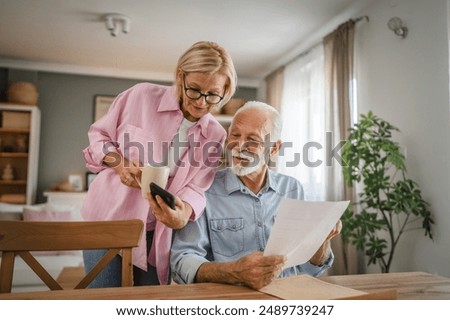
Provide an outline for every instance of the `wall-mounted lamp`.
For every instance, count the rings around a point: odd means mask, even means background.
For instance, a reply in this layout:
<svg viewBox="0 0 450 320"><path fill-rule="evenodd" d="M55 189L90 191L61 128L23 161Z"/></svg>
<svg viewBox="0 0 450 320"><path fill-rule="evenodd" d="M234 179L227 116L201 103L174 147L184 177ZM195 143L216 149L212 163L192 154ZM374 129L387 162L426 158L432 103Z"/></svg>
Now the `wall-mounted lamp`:
<svg viewBox="0 0 450 320"><path fill-rule="evenodd" d="M123 33L128 33L130 30L131 19L129 17L122 14L112 13L113 14L108 14L104 16L104 19L106 27L110 32L111 36L115 37L116 36L117 36L119 32L119 28L121 27Z"/></svg>
<svg viewBox="0 0 450 320"><path fill-rule="evenodd" d="M407 35L408 33L408 29L402 20L398 17L392 17L388 22L388 28L393 31L396 35L404 39Z"/></svg>

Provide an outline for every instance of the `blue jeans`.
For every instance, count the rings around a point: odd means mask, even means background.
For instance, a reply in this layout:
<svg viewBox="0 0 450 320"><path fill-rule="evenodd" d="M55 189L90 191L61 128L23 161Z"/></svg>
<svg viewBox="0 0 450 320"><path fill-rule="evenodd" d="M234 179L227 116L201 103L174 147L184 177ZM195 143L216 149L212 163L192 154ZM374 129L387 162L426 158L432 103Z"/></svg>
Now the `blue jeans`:
<svg viewBox="0 0 450 320"><path fill-rule="evenodd" d="M91 288L121 287L122 263L122 256L117 255L100 273L91 283L88 287ZM156 268L148 264L148 271L146 272L139 268L133 265L133 286L152 285L160 285L156 272ZM107 250L84 250L83 255L85 272L88 273L102 257L106 254ZM146 233L148 251L150 249L153 238L153 231Z"/></svg>

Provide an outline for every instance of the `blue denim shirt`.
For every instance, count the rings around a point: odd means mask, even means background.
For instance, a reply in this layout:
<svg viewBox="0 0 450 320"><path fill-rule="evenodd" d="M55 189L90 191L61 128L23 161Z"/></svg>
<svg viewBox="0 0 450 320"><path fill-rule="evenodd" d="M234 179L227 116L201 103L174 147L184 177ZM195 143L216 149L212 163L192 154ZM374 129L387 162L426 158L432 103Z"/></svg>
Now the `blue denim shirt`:
<svg viewBox="0 0 450 320"><path fill-rule="evenodd" d="M273 224L279 209L282 197L303 200L304 196L302 186L295 178L268 170L268 178L266 184L259 193L255 194L244 185L231 169L227 168L218 172L212 185L206 193L207 201L205 211L197 221L191 221L182 229L175 231L171 254L171 267L173 280L178 283L193 283L198 269L202 264L210 261L223 262L235 261L244 256L256 251L264 251ZM318 276L331 266L334 259L332 252L325 264L321 266L317 266L307 263L283 270L279 277L284 277L301 274L308 274L314 276Z"/></svg>

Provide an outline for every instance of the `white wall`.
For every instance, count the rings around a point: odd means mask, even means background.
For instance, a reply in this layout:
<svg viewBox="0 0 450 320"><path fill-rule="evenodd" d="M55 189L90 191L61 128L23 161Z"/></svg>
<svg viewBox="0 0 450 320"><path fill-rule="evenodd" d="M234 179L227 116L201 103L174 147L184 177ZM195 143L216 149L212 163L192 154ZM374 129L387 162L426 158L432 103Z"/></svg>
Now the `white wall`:
<svg viewBox="0 0 450 320"><path fill-rule="evenodd" d="M379 0L372 2L370 6L361 13L370 16L370 22L358 25L356 41L359 45L358 81L358 97L360 112L365 113L370 110L399 128L402 132L395 137L407 151L407 167L410 177L420 184L424 197L430 204L435 221L434 230L434 242L423 236L423 230L413 231L403 235L391 271L422 271L450 276L450 125L448 29L447 25L448 9L446 0ZM405 21L409 29L408 37L402 40L387 28L387 21L393 16L397 16ZM379 268L372 266L368 272L379 272Z"/></svg>

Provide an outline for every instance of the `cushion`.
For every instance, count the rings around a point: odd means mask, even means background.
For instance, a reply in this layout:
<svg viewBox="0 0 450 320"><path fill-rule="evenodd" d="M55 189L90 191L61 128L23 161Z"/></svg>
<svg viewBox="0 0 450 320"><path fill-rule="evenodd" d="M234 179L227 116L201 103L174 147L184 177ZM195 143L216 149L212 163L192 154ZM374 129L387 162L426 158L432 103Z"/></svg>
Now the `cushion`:
<svg viewBox="0 0 450 320"><path fill-rule="evenodd" d="M45 203L47 204L36 205L30 206L25 206L23 210L23 221L72 221L72 212L65 206L59 207ZM40 251L36 252L32 252L33 255L56 255L79 254L75 251Z"/></svg>

